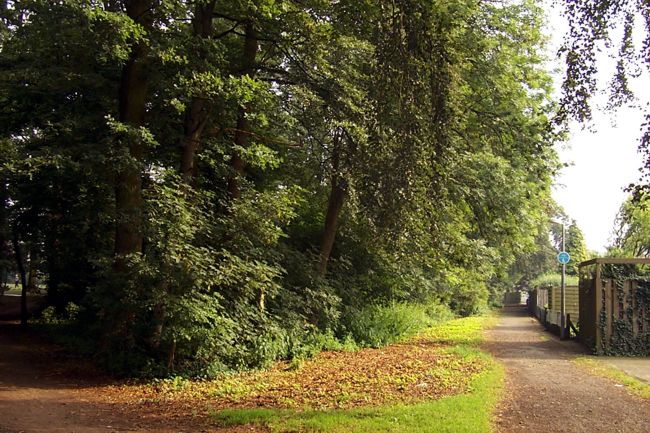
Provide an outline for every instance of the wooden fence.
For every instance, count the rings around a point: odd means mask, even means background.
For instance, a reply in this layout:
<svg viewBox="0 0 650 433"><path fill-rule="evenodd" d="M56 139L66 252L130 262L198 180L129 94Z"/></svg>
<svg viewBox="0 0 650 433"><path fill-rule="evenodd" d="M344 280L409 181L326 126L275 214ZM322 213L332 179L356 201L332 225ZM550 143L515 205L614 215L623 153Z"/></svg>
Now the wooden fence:
<svg viewBox="0 0 650 433"><path fill-rule="evenodd" d="M544 322L547 308L548 304L548 289L535 289L530 292L527 304L529 312L536 317L542 322Z"/></svg>
<svg viewBox="0 0 650 433"><path fill-rule="evenodd" d="M650 259L598 259L580 263L579 302L579 322L580 340L597 353L611 354L650 355L650 284L645 277L641 278L642 273L647 275L647 271L637 269L643 265L650 265Z"/></svg>
<svg viewBox="0 0 650 433"><path fill-rule="evenodd" d="M565 288L565 313L570 315L572 322L578 322L579 318L579 285L567 285ZM561 287L553 287L550 289L549 304L549 310L559 314L561 311Z"/></svg>
<svg viewBox="0 0 650 433"><path fill-rule="evenodd" d="M561 335L561 287L549 287L547 288L542 288L531 291L528 305L530 313L538 318L539 321L551 332ZM579 300L579 293L578 286L575 285L565 286L565 311L570 317L572 323L576 323L579 319L579 310L578 306ZM566 335L570 335L567 330Z"/></svg>

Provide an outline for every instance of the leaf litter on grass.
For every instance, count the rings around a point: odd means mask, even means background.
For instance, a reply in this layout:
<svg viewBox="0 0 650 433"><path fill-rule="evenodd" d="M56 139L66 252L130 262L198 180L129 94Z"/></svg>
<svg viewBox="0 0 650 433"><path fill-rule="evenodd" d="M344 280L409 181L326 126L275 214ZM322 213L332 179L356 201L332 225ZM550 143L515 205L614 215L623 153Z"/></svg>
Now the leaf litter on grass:
<svg viewBox="0 0 650 433"><path fill-rule="evenodd" d="M462 357L425 344L398 344L379 349L365 349L355 352L325 352L305 362L300 370L289 370L286 363L279 363L269 370L239 376L240 383L251 392L235 395L222 395L220 385L213 391L211 404L215 407L253 407L323 409L381 405L398 402L407 403L428 399L436 399L444 396L464 392L472 376L485 367L480 358L467 363Z"/></svg>
<svg viewBox="0 0 650 433"><path fill-rule="evenodd" d="M396 403L409 404L467 392L472 378L487 367L487 360L459 351L449 350L449 341L442 342L433 335L426 334L410 341L377 349L364 349L353 352L324 352L304 361L297 369L295 363L279 362L267 370L245 372L204 381L166 380L144 385L126 385L115 389L114 398L119 400L121 395L128 395L131 402L134 398L142 404L171 407L175 406L209 407L213 410L228 408L287 408L303 410L346 409L365 406L379 406Z"/></svg>

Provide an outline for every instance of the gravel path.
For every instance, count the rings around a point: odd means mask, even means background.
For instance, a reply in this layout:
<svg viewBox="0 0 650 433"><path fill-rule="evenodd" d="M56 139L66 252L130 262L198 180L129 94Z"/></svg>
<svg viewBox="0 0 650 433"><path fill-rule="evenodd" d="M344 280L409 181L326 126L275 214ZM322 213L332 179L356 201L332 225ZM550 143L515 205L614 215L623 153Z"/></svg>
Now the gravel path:
<svg viewBox="0 0 650 433"><path fill-rule="evenodd" d="M505 365L507 378L504 398L497 410L495 422L498 431L502 433L543 431L547 432L624 433L650 432L650 402L628 394L623 388L608 380L591 375L569 361L585 351L578 343L560 340L548 332L534 319L529 316L524 307L505 307L498 326L486 333L486 349Z"/></svg>

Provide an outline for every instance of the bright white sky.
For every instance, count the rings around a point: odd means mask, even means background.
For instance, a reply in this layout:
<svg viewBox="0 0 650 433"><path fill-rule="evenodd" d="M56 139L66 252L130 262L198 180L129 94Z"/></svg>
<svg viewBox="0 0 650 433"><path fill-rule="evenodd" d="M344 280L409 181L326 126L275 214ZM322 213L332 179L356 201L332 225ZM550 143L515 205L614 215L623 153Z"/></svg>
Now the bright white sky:
<svg viewBox="0 0 650 433"><path fill-rule="evenodd" d="M639 179L642 157L637 151L640 129L643 119L642 109L623 108L614 114L594 109L594 121L590 131L577 124L572 125L570 136L567 142L557 147L561 160L572 165L562 170L561 174L556 180L553 190L553 197L564 209L570 218L575 219L583 232L588 249L604 252L609 242L617 211L627 196L623 189ZM564 22L558 11L549 8L549 25L552 37L550 57L554 58L566 29ZM650 96L650 89L635 82L634 88L640 99L640 106L645 108ZM612 71L614 63L604 52L599 64L602 70ZM604 107L608 93L604 91L602 97L596 99L594 105ZM602 77L603 87L612 76L605 73ZM559 88L562 72L556 76L556 87ZM646 75L638 80L648 81ZM560 63L554 64L561 67Z"/></svg>

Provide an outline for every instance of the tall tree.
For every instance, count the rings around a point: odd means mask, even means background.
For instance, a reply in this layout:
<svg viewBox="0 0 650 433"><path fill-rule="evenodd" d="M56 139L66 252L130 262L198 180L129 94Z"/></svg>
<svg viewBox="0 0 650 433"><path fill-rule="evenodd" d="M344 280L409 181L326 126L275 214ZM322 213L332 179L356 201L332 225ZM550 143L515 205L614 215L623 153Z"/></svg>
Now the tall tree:
<svg viewBox="0 0 650 433"><path fill-rule="evenodd" d="M646 257L650 256L650 209L647 205L648 199L646 194L634 200L634 197L629 197L622 205L617 215L613 232L613 243L609 250L609 254L631 257Z"/></svg>
<svg viewBox="0 0 650 433"><path fill-rule="evenodd" d="M139 134L139 128L144 127L149 77L148 65L149 43L145 36L135 40L130 48L130 53L122 69L119 90L119 121L130 129L130 133L118 140L118 152L124 152L124 159L117 171L115 196L117 220L115 239L116 269L120 271L124 270L125 258L131 254L138 254L142 252L143 235L142 231L143 220L142 175L145 144ZM149 0L131 0L124 3L126 14L146 34L152 31L154 6L156 2Z"/></svg>
<svg viewBox="0 0 650 433"><path fill-rule="evenodd" d="M588 259L588 255L583 233L578 226L575 220L572 220L568 228L566 235L565 250L569 253L571 261L567 268L567 273L571 275L578 275L578 265L582 262Z"/></svg>
<svg viewBox="0 0 650 433"><path fill-rule="evenodd" d="M516 258L535 251L540 222L545 217L555 159L548 119L554 109L541 57L540 11L531 0L509 5L457 0L442 4L414 0L382 1L164 1L35 1L14 3L23 9L9 15L0 50L0 139L16 152L1 174L8 173L8 221L20 214L31 215L21 234L24 243L33 239L45 264L50 301L64 315L67 302L83 303L82 329L106 344L102 354L117 371L147 368L151 374L168 374L178 370L206 373L258 365L296 353L319 332L344 333L368 303L440 301L467 315L477 310L507 279L507 271Z"/></svg>
<svg viewBox="0 0 650 433"><path fill-rule="evenodd" d="M184 129L180 171L186 182L190 183L197 173L196 159L200 144L203 138L203 134L209 120L210 108L210 101L205 95L199 94L192 98L185 112ZM193 34L197 41L197 60L200 64L196 73L207 72L211 65L209 59L211 55L209 51L211 47L209 42L213 35L214 12L216 0L212 0L204 3L200 2L196 3L192 20Z"/></svg>

